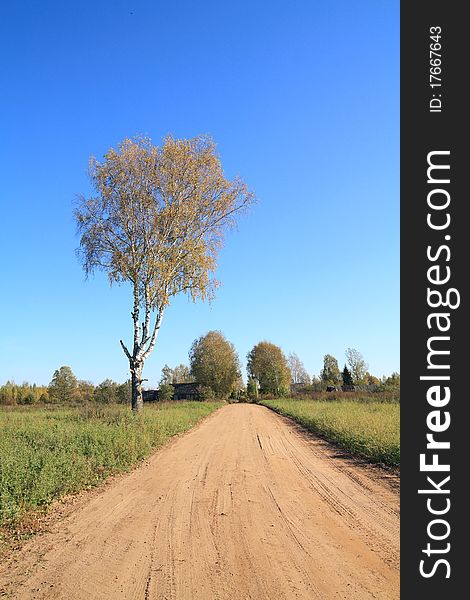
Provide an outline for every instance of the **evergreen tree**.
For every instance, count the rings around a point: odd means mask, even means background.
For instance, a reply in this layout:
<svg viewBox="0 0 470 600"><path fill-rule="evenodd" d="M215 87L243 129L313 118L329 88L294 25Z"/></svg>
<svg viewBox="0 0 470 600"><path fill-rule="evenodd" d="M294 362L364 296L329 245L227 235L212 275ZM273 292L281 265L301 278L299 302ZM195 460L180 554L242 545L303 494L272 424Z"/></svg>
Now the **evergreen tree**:
<svg viewBox="0 0 470 600"><path fill-rule="evenodd" d="M353 381L351 373L345 364L342 374L342 378L343 386L351 386L353 385Z"/></svg>

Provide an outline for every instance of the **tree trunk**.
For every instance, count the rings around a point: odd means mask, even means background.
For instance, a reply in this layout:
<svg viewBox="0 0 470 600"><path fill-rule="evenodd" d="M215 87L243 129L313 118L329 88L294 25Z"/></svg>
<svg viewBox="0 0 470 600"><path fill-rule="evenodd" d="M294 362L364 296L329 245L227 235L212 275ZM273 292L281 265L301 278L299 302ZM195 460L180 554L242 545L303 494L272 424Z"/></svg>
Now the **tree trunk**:
<svg viewBox="0 0 470 600"><path fill-rule="evenodd" d="M129 361L131 377L131 391L132 411L136 414L142 410L143 406L142 383L143 383L142 374L144 363L150 354L154 346L157 335L159 331L163 314L163 306L159 309L151 336L149 336L151 304L150 303L150 293L147 285L145 292L145 321L142 325L142 336L139 321L139 299L138 286L134 285L134 306L131 315L134 322L134 339L132 355L122 340L120 342L122 348Z"/></svg>
<svg viewBox="0 0 470 600"><path fill-rule="evenodd" d="M141 411L143 407L142 384L142 366L130 364L131 378L132 402L132 411L136 414Z"/></svg>

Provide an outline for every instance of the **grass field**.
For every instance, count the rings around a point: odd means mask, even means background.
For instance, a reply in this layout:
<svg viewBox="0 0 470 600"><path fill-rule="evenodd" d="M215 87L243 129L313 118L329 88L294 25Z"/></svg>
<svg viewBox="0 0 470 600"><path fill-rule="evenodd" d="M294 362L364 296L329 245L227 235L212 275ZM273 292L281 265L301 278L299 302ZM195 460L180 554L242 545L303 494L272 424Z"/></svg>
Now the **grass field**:
<svg viewBox="0 0 470 600"><path fill-rule="evenodd" d="M0 525L14 525L30 510L45 506L61 496L95 485L113 473L127 470L175 435L189 429L223 404L214 402L178 402L145 406L142 414L135 418L128 407L116 405L90 405L78 408L0 408Z"/></svg>
<svg viewBox="0 0 470 600"><path fill-rule="evenodd" d="M399 409L399 403L364 402L342 400L338 401L324 401L282 399L278 400L266 400L261 403L280 413L290 417L311 431L315 432L336 443L350 452L364 456L376 462L396 467L400 465Z"/></svg>

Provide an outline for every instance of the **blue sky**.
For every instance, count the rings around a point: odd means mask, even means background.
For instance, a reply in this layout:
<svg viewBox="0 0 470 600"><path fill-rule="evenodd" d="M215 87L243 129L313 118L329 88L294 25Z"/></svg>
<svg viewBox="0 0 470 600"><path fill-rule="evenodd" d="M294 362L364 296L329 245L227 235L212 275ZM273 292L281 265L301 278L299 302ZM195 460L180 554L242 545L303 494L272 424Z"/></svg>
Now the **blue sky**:
<svg viewBox="0 0 470 600"><path fill-rule="evenodd" d="M48 383L55 369L67 363L79 378L98 383L107 377L124 382L129 370L118 339L130 340L132 333L130 289L110 288L103 273L87 281L74 253L78 242L71 209L77 193L91 193L86 170L90 154L99 157L125 137L145 133L157 144L167 132L181 138L209 132L216 140L227 176L241 175L258 195L259 203L228 238L219 260L218 278L223 283L212 306L176 299L166 314L158 341L144 372L151 387L158 382L162 365L186 362L192 340L211 329L220 329L235 344L243 363L254 344L265 338L300 356L310 374L320 372L324 353L334 354L343 366L347 347L360 349L374 374L381 376L399 369L399 2L321 0L290 3L273 1L207 2L11 2L4 6L0 31L3 79L0 107L2 117L1 262L0 312L2 319L0 350L0 381Z"/></svg>

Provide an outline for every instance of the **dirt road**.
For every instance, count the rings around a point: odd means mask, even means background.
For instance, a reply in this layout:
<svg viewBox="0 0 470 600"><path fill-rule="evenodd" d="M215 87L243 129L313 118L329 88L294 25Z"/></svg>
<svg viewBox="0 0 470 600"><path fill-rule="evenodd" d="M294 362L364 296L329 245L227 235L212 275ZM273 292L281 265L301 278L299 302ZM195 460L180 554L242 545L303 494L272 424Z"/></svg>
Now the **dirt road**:
<svg viewBox="0 0 470 600"><path fill-rule="evenodd" d="M321 440L307 438L290 422L261 406L244 404L225 406L188 433L169 444L132 473L119 478L74 507L52 530L29 541L13 562L0 568L0 588L23 600L116 600L204 600L383 599L399 598L398 553L399 528L397 478L357 464L338 455L336 450Z"/></svg>

